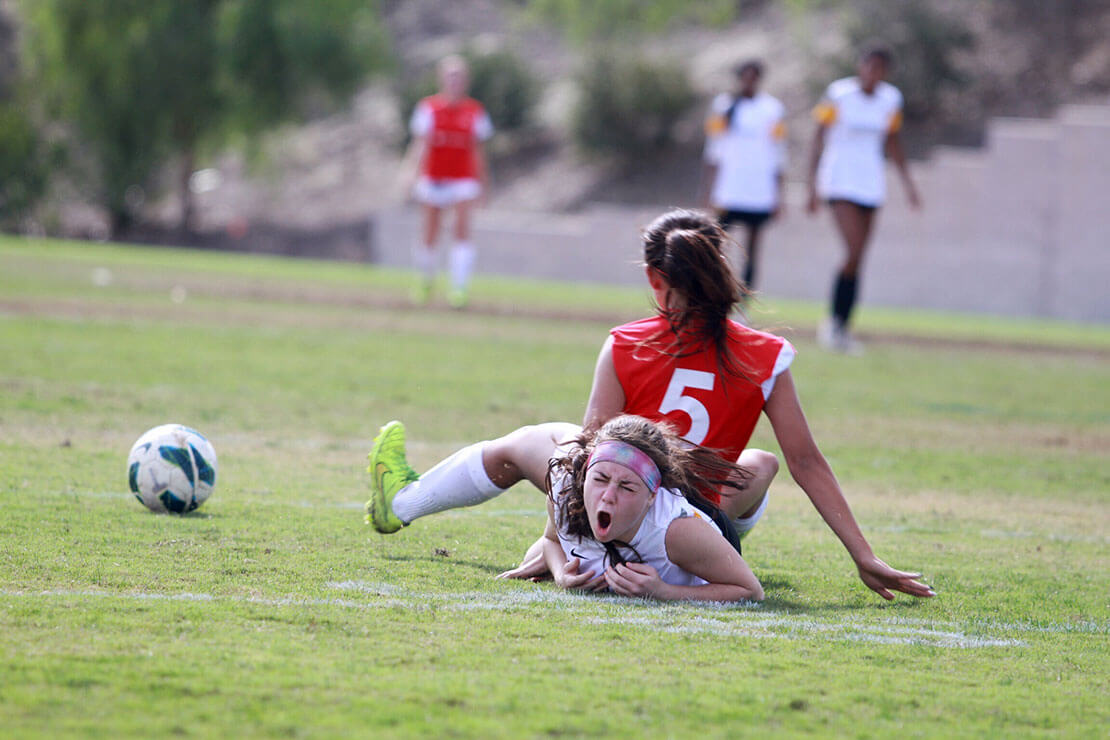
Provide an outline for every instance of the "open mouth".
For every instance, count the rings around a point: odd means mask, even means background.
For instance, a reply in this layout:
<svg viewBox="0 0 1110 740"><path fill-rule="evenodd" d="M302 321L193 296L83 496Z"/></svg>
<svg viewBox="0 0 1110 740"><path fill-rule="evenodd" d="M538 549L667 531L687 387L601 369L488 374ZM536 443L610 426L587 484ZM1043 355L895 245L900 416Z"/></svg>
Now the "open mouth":
<svg viewBox="0 0 1110 740"><path fill-rule="evenodd" d="M599 530L599 534L608 530L611 523L611 514L604 511L598 511L597 516L597 521Z"/></svg>

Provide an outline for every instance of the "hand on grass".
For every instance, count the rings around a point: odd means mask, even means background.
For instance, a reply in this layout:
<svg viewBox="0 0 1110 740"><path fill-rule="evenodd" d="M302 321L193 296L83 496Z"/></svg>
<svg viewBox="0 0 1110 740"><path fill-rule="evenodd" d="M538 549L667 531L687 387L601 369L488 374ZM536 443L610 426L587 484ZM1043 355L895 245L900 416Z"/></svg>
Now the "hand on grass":
<svg viewBox="0 0 1110 740"><path fill-rule="evenodd" d="M892 590L899 591L917 597L933 597L935 593L930 586L917 580L921 578L921 574L900 571L893 568L877 557L872 556L857 563L860 578L867 586L887 600L893 600Z"/></svg>
<svg viewBox="0 0 1110 740"><path fill-rule="evenodd" d="M544 558L542 551L534 554L530 551L520 565L512 569L503 572L498 575L497 579L519 579L530 580L534 582L549 579L551 575Z"/></svg>

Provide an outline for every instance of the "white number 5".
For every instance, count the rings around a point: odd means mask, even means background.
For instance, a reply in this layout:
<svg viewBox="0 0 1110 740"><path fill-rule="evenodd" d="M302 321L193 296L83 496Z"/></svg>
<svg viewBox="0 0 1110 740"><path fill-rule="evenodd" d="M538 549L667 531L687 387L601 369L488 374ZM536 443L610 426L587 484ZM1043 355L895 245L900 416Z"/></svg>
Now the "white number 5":
<svg viewBox="0 0 1110 740"><path fill-rule="evenodd" d="M673 374L659 409L660 414L666 414L672 411L681 411L687 414L691 421L689 431L683 436L688 441L695 444L701 444L707 435L710 423L709 412L701 402L694 398L682 394L686 388L713 390L715 377L712 373L687 369L676 368Z"/></svg>

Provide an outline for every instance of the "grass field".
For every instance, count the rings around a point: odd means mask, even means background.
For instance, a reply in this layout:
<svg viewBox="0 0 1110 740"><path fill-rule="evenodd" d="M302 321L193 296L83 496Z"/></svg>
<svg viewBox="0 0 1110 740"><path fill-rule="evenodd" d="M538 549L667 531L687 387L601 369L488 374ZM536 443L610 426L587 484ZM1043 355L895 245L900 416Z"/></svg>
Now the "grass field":
<svg viewBox="0 0 1110 740"><path fill-rule="evenodd" d="M409 426L412 463L421 470L463 444L539 420L580 420L598 347L610 325L647 313L643 290L479 280L473 311L410 310L403 275L354 265L104 245L0 240L0 735L7 737L562 737L910 736L915 737L1107 737L1110 702L1110 328L862 309L861 330L873 338L863 359L823 354L809 340L819 306L767 300L755 321L791 334L800 352L793 371L812 426L876 552L896 566L921 570L939 593L934 600L884 602L858 582L847 555L785 472L774 485L768 515L745 543L745 554L768 591L763 605L667 604L563 593L552 585L495 581L543 527L543 496L523 485L480 507L429 517L388 538L362 522L365 454L380 424L399 417ZM127 491L125 463L130 444L145 429L164 422L186 422L208 435L220 456L216 493L200 510L184 518L149 514ZM765 425L754 444L777 450Z"/></svg>

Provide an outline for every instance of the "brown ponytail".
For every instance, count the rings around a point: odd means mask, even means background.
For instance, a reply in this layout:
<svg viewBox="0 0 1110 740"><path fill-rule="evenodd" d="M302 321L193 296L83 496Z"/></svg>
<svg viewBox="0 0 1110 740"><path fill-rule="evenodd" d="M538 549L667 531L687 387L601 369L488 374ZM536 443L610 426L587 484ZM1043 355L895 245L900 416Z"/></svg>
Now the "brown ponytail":
<svg viewBox="0 0 1110 740"><path fill-rule="evenodd" d="M740 366L728 346L728 317L740 301L744 290L736 277L722 248L727 237L714 219L703 212L677 208L661 215L642 231L645 264L659 271L678 298L665 309L659 306L659 311L667 319L672 340L666 354L677 358L696 352L706 340L715 347L720 368L729 374L746 377L745 369ZM657 341L661 337L653 337L650 341Z"/></svg>

